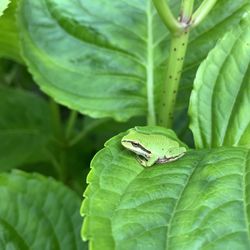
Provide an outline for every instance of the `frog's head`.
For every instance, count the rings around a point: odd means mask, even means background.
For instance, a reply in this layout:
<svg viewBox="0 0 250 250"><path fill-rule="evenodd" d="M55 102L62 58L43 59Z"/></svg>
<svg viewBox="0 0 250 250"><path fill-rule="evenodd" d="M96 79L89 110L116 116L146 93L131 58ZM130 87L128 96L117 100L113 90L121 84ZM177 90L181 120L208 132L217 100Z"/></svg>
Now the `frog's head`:
<svg viewBox="0 0 250 250"><path fill-rule="evenodd" d="M134 130L130 130L128 134L123 137L121 141L122 145L127 149L135 153L140 156L145 157L143 158L149 159L151 155L151 151L150 150L146 148L147 143L142 136L138 134L138 132Z"/></svg>

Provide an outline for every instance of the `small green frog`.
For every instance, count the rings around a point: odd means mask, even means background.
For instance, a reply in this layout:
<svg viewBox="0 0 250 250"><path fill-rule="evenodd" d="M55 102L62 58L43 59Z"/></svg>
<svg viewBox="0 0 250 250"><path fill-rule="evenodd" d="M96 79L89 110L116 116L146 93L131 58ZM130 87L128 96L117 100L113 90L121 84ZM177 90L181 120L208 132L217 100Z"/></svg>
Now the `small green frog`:
<svg viewBox="0 0 250 250"><path fill-rule="evenodd" d="M178 142L174 140L167 137L166 135L154 133L149 133L149 134L141 132L135 128L129 130L129 133L122 138L121 143L124 147L131 151L135 153L140 164L145 167L149 167L156 163L165 163L177 160L185 154L186 148L181 146Z"/></svg>

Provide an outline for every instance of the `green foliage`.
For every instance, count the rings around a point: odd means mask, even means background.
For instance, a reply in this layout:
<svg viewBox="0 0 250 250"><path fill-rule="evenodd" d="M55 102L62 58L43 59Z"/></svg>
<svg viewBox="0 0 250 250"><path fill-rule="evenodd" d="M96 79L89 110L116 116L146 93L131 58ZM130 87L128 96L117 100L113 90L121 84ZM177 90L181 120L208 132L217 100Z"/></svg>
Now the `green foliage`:
<svg viewBox="0 0 250 250"><path fill-rule="evenodd" d="M99 250L162 249L179 250L250 249L250 159L249 155L250 123L249 109L250 101L249 63L250 47L250 5L249 0L168 1L154 0L158 4L163 4L168 11L161 10L168 23L177 24L178 32L168 31L150 0L119 1L101 0L81 0L77 1L57 0L5 0L0 2L0 194L0 249L65 249L70 250L87 249L87 244L83 244L80 238L81 219L79 215L80 199L75 193L81 194L87 184L83 181L88 173L90 164L92 169L87 178L88 185L81 209L81 215L85 216L81 234L82 238L89 241L90 248ZM155 132L166 133L166 127L146 126L160 120L166 110L171 123L174 116L173 130L167 130L169 136L181 145L187 145L188 152L176 161L144 168L136 160L135 154L122 147L121 140L127 130L136 126L150 134ZM193 17L199 17L199 6L205 6L202 14L207 13L206 3L211 6L216 2L215 6L202 23L195 27ZM150 145L157 142L151 137ZM189 107L190 122L186 114ZM187 54L184 49L188 39ZM191 15L192 6L195 14ZM62 182L57 182L50 175ZM185 40L178 39L185 36Z"/></svg>
<svg viewBox="0 0 250 250"><path fill-rule="evenodd" d="M191 91L193 87L193 82L198 68L200 64L206 57L209 51L214 47L216 43L221 37L227 31L233 26L238 25L239 21L242 17L250 8L250 4L248 0L238 1L219 0L216 5L209 15L207 17L203 23L191 32L186 58L184 63L184 67L181 80L177 98L176 111L175 128L179 130L183 133L186 133L186 128L187 130L189 120L185 112L188 108L189 104L189 99ZM186 119L185 123L182 119Z"/></svg>
<svg viewBox="0 0 250 250"><path fill-rule="evenodd" d="M82 232L83 239L89 239L92 249L115 249L220 249L224 247L231 249L246 249L250 248L249 231L249 222L250 218L249 209L249 165L250 161L248 149L231 147L197 150L192 150L176 162L155 166L149 169L143 169L133 156L120 147L121 134L106 143L105 148L94 157L91 166L92 170L88 177L89 186L85 192L85 199L82 205L81 213L85 216ZM247 17L242 23L231 30L221 39L198 70L190 103L191 128L198 148L225 146L249 146L249 118L247 114L249 106L249 34L249 21ZM226 137L224 144L219 140ZM105 201L101 198L105 194Z"/></svg>
<svg viewBox="0 0 250 250"><path fill-rule="evenodd" d="M243 146L250 147L250 116L245 114L249 113L250 99L250 35L249 20L244 20L240 25L225 35L213 50L209 54L207 58L202 64L197 73L191 98L190 108L191 128L193 132L196 145L198 148L211 147L216 147L225 145Z"/></svg>
<svg viewBox="0 0 250 250"><path fill-rule="evenodd" d="M11 0L7 10L6 9L3 16L1 16L1 9L0 12L0 56L3 57L15 60L15 61L22 62L22 59L20 53L20 49L19 38L17 28L16 17L15 19L16 14L16 10L19 0ZM1 4L5 2L7 1L5 0L1 0Z"/></svg>
<svg viewBox="0 0 250 250"><path fill-rule="evenodd" d="M37 174L28 174L17 170L10 173L0 173L0 200L2 201L0 207L0 249L30 249L39 250L63 249L68 250L70 249L79 250L87 249L87 246L82 243L79 234L80 223L78 211L80 200L76 194L51 178L46 178Z"/></svg>
<svg viewBox="0 0 250 250"><path fill-rule="evenodd" d="M42 161L46 161L46 147L52 136L51 125L51 120L49 106L46 101L31 93L22 90L0 87L0 132L0 170L21 166L22 164L33 163ZM26 149L28 145L29 150Z"/></svg>
<svg viewBox="0 0 250 250"><path fill-rule="evenodd" d="M71 1L59 0L47 1L43 0L39 1L28 0L23 1L20 10L21 38L24 58L41 89L62 104L93 117L110 117L123 122L134 115L147 115L147 105L152 102L159 103L159 86L164 81L166 60L168 53L169 32L165 28L152 5L150 0L132 1ZM182 110L187 107L188 100L195 71L200 62L214 45L219 36L232 25L238 22L240 16L247 7L247 1L240 0L232 4L228 1L222 0L218 5L207 22L193 32L190 41L189 51L185 65L178 107ZM172 1L172 6L175 11L178 7L178 1ZM155 100L149 97L155 94ZM204 41L209 38L209 43ZM228 12L222 12L225 8ZM154 81L154 91L152 86Z"/></svg>
<svg viewBox="0 0 250 250"><path fill-rule="evenodd" d="M191 150L184 156L175 162L159 165L149 168L143 168L129 152L121 147L120 140L124 134L120 134L107 142L104 149L99 152L94 158L91 165L92 169L88 177L89 186L85 192L85 200L82 207L81 212L86 217L82 232L83 237L90 240L91 249L197 249L220 249L224 247L230 249L246 249L250 248L249 231L250 178L249 180L250 162L249 151L245 149L229 147L210 150Z"/></svg>

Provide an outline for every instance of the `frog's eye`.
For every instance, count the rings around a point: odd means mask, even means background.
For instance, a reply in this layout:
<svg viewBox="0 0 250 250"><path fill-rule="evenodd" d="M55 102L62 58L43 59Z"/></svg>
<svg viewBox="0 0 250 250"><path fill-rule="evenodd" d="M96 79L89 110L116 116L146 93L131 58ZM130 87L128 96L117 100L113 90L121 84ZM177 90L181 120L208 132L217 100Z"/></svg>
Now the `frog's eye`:
<svg viewBox="0 0 250 250"><path fill-rule="evenodd" d="M139 143L131 142L131 144L135 147L140 147L140 144Z"/></svg>

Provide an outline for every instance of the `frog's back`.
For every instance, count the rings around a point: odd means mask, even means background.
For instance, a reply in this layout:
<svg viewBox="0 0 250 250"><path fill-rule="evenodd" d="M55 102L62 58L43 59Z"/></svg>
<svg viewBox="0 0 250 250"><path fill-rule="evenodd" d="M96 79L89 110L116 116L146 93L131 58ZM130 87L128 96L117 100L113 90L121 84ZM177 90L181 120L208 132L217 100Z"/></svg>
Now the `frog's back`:
<svg viewBox="0 0 250 250"><path fill-rule="evenodd" d="M163 135L157 135L159 134L155 135L155 144L158 145L159 148L161 148L161 150L165 152L166 150L166 148L173 147L177 147L179 146L178 142L175 141Z"/></svg>

